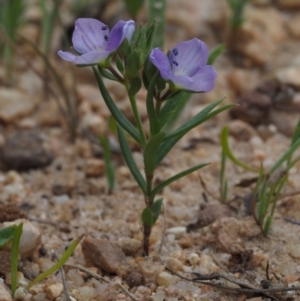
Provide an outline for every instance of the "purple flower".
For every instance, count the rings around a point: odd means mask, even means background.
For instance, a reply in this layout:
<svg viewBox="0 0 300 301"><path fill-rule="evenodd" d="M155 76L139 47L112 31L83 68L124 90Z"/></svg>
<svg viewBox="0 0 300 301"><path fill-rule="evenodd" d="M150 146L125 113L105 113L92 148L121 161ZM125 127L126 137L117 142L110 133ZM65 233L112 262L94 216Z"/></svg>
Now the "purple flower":
<svg viewBox="0 0 300 301"><path fill-rule="evenodd" d="M196 38L191 40L182 42L170 51L168 56L165 54L158 48L153 49L150 54L150 60L158 69L162 78L171 83L171 87L175 87L177 89L182 89L197 92L210 92L214 87L217 74L213 67L207 65L208 55L208 51L207 46L203 42Z"/></svg>
<svg viewBox="0 0 300 301"><path fill-rule="evenodd" d="M86 18L76 19L75 28L72 38L73 47L79 55L75 55L69 52L58 51L58 55L63 59L74 63L77 65L90 65L102 63L108 58L110 54L116 50L126 38L131 41L135 28L135 22L131 20L126 22L124 21L119 21L112 29L110 33L108 26L95 19Z"/></svg>

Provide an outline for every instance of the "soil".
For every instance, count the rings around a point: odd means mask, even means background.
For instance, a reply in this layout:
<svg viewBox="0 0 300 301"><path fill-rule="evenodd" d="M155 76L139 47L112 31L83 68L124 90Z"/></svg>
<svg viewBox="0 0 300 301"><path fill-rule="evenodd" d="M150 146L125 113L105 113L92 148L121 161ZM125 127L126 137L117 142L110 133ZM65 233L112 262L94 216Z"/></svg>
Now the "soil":
<svg viewBox="0 0 300 301"><path fill-rule="evenodd" d="M181 41L197 37L206 42L210 50L223 42L227 49L214 65L218 75L215 90L206 94L194 94L181 116L179 122L186 120L215 100L225 97L224 103L240 103L230 112L224 112L193 130L180 141L156 170L155 179L157 183L185 169L204 162L211 162L208 166L172 184L163 190L163 210L151 234L149 258L144 258L141 246L142 238L140 215L143 209L144 200L122 157L116 136L108 128L109 113L98 90L91 68L76 68L61 60L55 53L63 48L63 32L69 31L77 17L95 17L112 26L117 20L128 19L123 2L114 0L103 6L94 6L76 14L70 10L71 2L66 0L61 3L61 24L55 24L49 57L67 88L73 105L73 119L64 118L58 105L65 107L60 90L38 54L23 39L18 39L12 85L7 79L4 60L0 62L0 145L1 149L0 190L0 214L1 228L8 222L27 219L39 237L31 242L33 247L19 262L19 286L26 286L33 278L53 265L73 240L84 234L84 237L64 268L66 287L71 300L84 301L126 300L185 301L220 300L225 301L300 300L300 236L299 162L290 170L287 183L277 204L269 235L265 237L249 212L249 203L257 174L238 167L228 160L225 174L228 181L228 197L226 203L221 203L220 190L221 150L220 133L224 126L229 125L229 143L236 157L247 164L258 169L262 163L267 171L289 147L293 131L300 116L300 69L299 65L300 29L300 6L298 0L281 1L253 0L246 7L243 24L236 31L230 28L231 13L226 1L212 0L168 0L165 50L169 49ZM20 295L21 300L49 300L62 301L68 299L62 284L61 273L57 272ZM28 21L20 30L21 34L41 46L41 19L37 1L30 1L26 15ZM99 134L108 137L112 153L116 186L112 192L108 187L102 148L98 142ZM129 103L125 92L119 84L105 81L111 94L121 110L132 120ZM10 277L6 250L0 252L0 271L5 289L10 291ZM145 99L146 92L142 90L137 97L143 123L147 126ZM143 160L140 148L132 142L130 148L139 168L143 170ZM78 122L76 137L72 140L69 120ZM146 22L146 8L137 15L137 22ZM274 289L279 291L261 292L262 288ZM203 283L189 281L180 277L199 280Z"/></svg>

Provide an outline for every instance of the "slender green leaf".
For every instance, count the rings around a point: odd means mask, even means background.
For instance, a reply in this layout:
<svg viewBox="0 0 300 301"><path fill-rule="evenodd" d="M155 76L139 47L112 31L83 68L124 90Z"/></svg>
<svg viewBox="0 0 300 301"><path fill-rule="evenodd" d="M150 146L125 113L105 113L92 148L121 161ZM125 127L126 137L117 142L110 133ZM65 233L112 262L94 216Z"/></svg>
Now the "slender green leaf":
<svg viewBox="0 0 300 301"><path fill-rule="evenodd" d="M153 204L151 208L151 209L153 216L153 224L155 224L160 214L163 201L163 198L159 198L161 199L156 200Z"/></svg>
<svg viewBox="0 0 300 301"><path fill-rule="evenodd" d="M255 172L258 172L258 170L245 164L237 159L233 154L230 149L228 141L228 133L229 131L228 127L224 127L221 133L221 140L222 148L227 157L233 162L237 165L247 170Z"/></svg>
<svg viewBox="0 0 300 301"><path fill-rule="evenodd" d="M254 218L257 222L259 222L257 218L256 209L255 211L257 199L259 194L259 190L261 186L261 184L264 179L264 169L262 164L261 164L259 172L259 174L254 191L252 195L251 206L251 211Z"/></svg>
<svg viewBox="0 0 300 301"><path fill-rule="evenodd" d="M269 190L266 194L266 201L264 205L262 215L264 220L266 216L268 211L269 206L271 202L271 198L272 199L275 188L275 184L274 183L270 183L270 185L268 185L268 190Z"/></svg>
<svg viewBox="0 0 300 301"><path fill-rule="evenodd" d="M178 128L166 136L165 139L166 140L170 139L176 136L181 136L179 135L185 134L192 129L202 123L206 120L207 120L208 116L212 117L209 113L224 100L222 99L212 103L207 106L201 111L182 125ZM226 109L231 107L234 105L228 105L228 108L226 105Z"/></svg>
<svg viewBox="0 0 300 301"><path fill-rule="evenodd" d="M184 171L177 174L169 178L158 185L152 190L150 197L155 197L156 193L157 194L164 188L173 182L189 174L206 166L210 164L211 163L202 163L204 164L197 165Z"/></svg>
<svg viewBox="0 0 300 301"><path fill-rule="evenodd" d="M12 241L11 260L11 287L12 295L13 297L17 288L17 280L18 266L18 262L19 248L21 236L22 235L23 223L22 223L15 227L15 231L14 236Z"/></svg>
<svg viewBox="0 0 300 301"><path fill-rule="evenodd" d="M218 45L215 49L213 49L209 56L208 60L207 65L213 65L217 58L223 53L225 49L225 45L224 44L220 44L222 45Z"/></svg>
<svg viewBox="0 0 300 301"><path fill-rule="evenodd" d="M300 140L300 118L293 133L293 134L291 141L291 145L289 146L292 146L299 138Z"/></svg>
<svg viewBox="0 0 300 301"><path fill-rule="evenodd" d="M9 226L2 229L0 229L0 247L2 247L4 246L13 239L15 231L15 227L13 226Z"/></svg>
<svg viewBox="0 0 300 301"><path fill-rule="evenodd" d="M99 139L104 150L104 160L105 164L106 176L110 192L114 190L115 180L115 173L113 165L111 159L111 153L110 149L109 144L106 137L102 135L102 136L99 137Z"/></svg>
<svg viewBox="0 0 300 301"><path fill-rule="evenodd" d="M167 138L165 137L164 141L160 147L157 153L157 166L172 148L191 128L187 127L186 132L184 132L170 139L166 140ZM231 107L233 105L226 105L208 114L202 119L198 120L198 123L193 123L194 127L198 126L199 125L214 116L227 109ZM173 136L173 133L169 134Z"/></svg>
<svg viewBox="0 0 300 301"><path fill-rule="evenodd" d="M258 211L258 218L261 226L262 225L263 225L264 214L264 210L267 199L266 191L267 189L267 182L265 178L264 178L262 183L262 187L260 191L259 190Z"/></svg>
<svg viewBox="0 0 300 301"><path fill-rule="evenodd" d="M286 168L286 171L288 171L300 160L300 156L297 157L290 162L289 163Z"/></svg>
<svg viewBox="0 0 300 301"><path fill-rule="evenodd" d="M276 191L272 206L271 212L271 216L273 217L277 201L280 195L282 189L286 182L288 178L286 174L280 181L278 185L278 187Z"/></svg>
<svg viewBox="0 0 300 301"><path fill-rule="evenodd" d="M153 219L153 215L151 209L148 207L147 207L143 210L142 215L142 222L146 225L150 227L152 227L154 223Z"/></svg>
<svg viewBox="0 0 300 301"><path fill-rule="evenodd" d="M41 274L37 277L31 282L27 285L26 290L28 291L31 287L49 276L61 268L72 255L75 250L77 246L80 242L83 237L83 235L82 235L76 239L72 242L68 248L64 253L59 261L46 271Z"/></svg>
<svg viewBox="0 0 300 301"><path fill-rule="evenodd" d="M294 152L300 145L300 139L299 139L293 143L290 147L279 159L272 167L269 172L269 174L271 174L277 170L287 159L291 157Z"/></svg>
<svg viewBox="0 0 300 301"><path fill-rule="evenodd" d="M227 198L228 188L228 182L229 181L225 180L223 185L221 197L222 197L222 202L226 202Z"/></svg>
<svg viewBox="0 0 300 301"><path fill-rule="evenodd" d="M140 145L141 143L139 134L137 130L128 120L121 112L115 104L113 100L107 90L100 76L95 67L93 67L94 73L96 77L100 91L105 102L112 115L124 130L125 129Z"/></svg>
<svg viewBox="0 0 300 301"><path fill-rule="evenodd" d="M268 235L270 228L272 220L272 216L270 214L267 218L267 219L263 227L264 234L267 235Z"/></svg>
<svg viewBox="0 0 300 301"><path fill-rule="evenodd" d="M146 194L146 183L134 160L130 149L129 148L126 140L122 130L118 124L117 125L117 130L121 149L125 160L128 167L130 171L133 176L144 194Z"/></svg>
<svg viewBox="0 0 300 301"><path fill-rule="evenodd" d="M150 130L151 136L155 135L156 134L160 131L161 128L159 120L156 112L154 106L154 94L153 96L154 87L158 77L158 72L156 72L156 73L152 79L149 86L146 100L146 104L147 110L150 126Z"/></svg>

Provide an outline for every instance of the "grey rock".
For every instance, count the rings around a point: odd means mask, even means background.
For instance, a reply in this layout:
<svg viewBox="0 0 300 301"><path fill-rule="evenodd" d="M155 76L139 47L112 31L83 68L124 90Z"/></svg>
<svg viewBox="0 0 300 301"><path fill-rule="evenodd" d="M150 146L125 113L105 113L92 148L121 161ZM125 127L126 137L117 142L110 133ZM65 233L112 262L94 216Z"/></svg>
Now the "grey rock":
<svg viewBox="0 0 300 301"><path fill-rule="evenodd" d="M3 164L7 169L23 170L27 170L35 168L39 168L44 167L50 164L54 158L52 153L43 146L44 139L40 133L36 131L30 130L24 130L11 135L12 136L7 137L6 142L0 150L0 157Z"/></svg>

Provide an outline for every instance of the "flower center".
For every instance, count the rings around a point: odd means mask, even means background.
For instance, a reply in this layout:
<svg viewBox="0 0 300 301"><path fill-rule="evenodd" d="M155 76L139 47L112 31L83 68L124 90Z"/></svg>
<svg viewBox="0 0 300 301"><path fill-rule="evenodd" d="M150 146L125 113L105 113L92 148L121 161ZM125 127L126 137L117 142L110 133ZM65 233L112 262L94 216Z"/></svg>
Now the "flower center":
<svg viewBox="0 0 300 301"><path fill-rule="evenodd" d="M177 48L174 48L172 51L175 56L179 55L177 54L179 53Z"/></svg>
<svg viewBox="0 0 300 301"><path fill-rule="evenodd" d="M178 61L177 63L174 59L172 62L177 68L178 65Z"/></svg>

